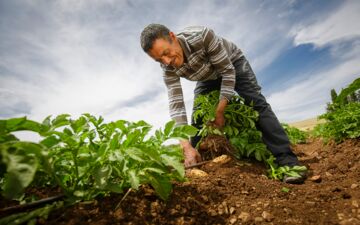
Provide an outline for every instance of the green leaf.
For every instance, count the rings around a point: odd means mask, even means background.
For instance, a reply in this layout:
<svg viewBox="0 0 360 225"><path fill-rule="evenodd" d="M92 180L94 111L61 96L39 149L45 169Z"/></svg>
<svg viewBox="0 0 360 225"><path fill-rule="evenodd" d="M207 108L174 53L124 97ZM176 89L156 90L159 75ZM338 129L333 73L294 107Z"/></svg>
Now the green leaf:
<svg viewBox="0 0 360 225"><path fill-rule="evenodd" d="M161 155L161 157L164 161L166 165L173 167L178 173L179 175L183 177L185 174L184 166L183 163L182 163L178 160L176 158L170 157L166 155Z"/></svg>
<svg viewBox="0 0 360 225"><path fill-rule="evenodd" d="M3 195L7 198L12 199L17 197L22 194L23 191L33 180L38 167L38 157L41 156L42 146L32 143L19 142L14 144L0 144L0 150L2 162L6 165L6 172L3 185L2 183Z"/></svg>
<svg viewBox="0 0 360 225"><path fill-rule="evenodd" d="M6 120L6 129L11 132L12 131L16 131L19 126L27 120L26 117L22 117L18 118L14 118Z"/></svg>
<svg viewBox="0 0 360 225"><path fill-rule="evenodd" d="M127 171L129 172L128 173L131 186L133 189L138 190L138 188L140 184L140 180L135 170L131 169Z"/></svg>
<svg viewBox="0 0 360 225"><path fill-rule="evenodd" d="M135 160L140 162L144 162L145 160L144 155L140 149L139 148L131 147L132 148L127 148L125 151L126 154L131 158Z"/></svg>
<svg viewBox="0 0 360 225"><path fill-rule="evenodd" d="M72 121L71 122L71 126L75 133L80 133L81 131L88 130L89 128L89 124L88 126L87 121L85 117L81 117L76 120Z"/></svg>
<svg viewBox="0 0 360 225"><path fill-rule="evenodd" d="M173 119L172 121L167 122L165 126L164 133L164 134L166 137L169 136L170 133L173 129L176 123Z"/></svg>
<svg viewBox="0 0 360 225"><path fill-rule="evenodd" d="M47 137L40 142L40 144L41 144L45 145L48 148L50 148L56 145L61 142L61 140L54 136L51 136Z"/></svg>
<svg viewBox="0 0 360 225"><path fill-rule="evenodd" d="M70 123L68 119L69 116L70 118L70 115L68 114L60 114L62 115L58 115L53 121L52 119L52 128L54 129L62 126L69 125Z"/></svg>
<svg viewBox="0 0 360 225"><path fill-rule="evenodd" d="M167 200L172 190L172 186L171 182L169 178L165 176L159 175L155 173L151 173L150 175L149 173L148 179L151 185L159 196L161 198L164 200Z"/></svg>
<svg viewBox="0 0 360 225"><path fill-rule="evenodd" d="M255 156L256 160L261 161L262 161L262 156L260 152L259 151L255 151Z"/></svg>
<svg viewBox="0 0 360 225"><path fill-rule="evenodd" d="M107 185L109 177L111 176L112 171L112 167L108 165L104 165L102 166L101 166L94 171L95 182L97 186L101 189L102 189Z"/></svg>
<svg viewBox="0 0 360 225"><path fill-rule="evenodd" d="M121 184L117 183L108 183L104 188L104 189L109 191L112 192L117 193L121 193L123 192L123 188Z"/></svg>
<svg viewBox="0 0 360 225"><path fill-rule="evenodd" d="M151 167L147 167L142 170L144 171L149 171L154 172L159 174L163 174L167 172L159 168Z"/></svg>

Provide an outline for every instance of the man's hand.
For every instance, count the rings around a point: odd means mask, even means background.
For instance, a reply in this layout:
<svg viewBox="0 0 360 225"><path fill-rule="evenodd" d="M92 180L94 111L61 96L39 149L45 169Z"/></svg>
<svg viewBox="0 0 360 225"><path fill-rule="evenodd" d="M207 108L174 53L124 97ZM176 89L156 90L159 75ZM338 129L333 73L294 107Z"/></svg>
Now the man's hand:
<svg viewBox="0 0 360 225"><path fill-rule="evenodd" d="M225 125L225 121L224 114L222 113L217 113L216 116L214 123L216 126L217 127L221 128Z"/></svg>
<svg viewBox="0 0 360 225"><path fill-rule="evenodd" d="M224 112L228 102L227 99L223 98L224 99L221 99L219 103L216 111L216 115L214 123L217 127L222 128L225 124Z"/></svg>
<svg viewBox="0 0 360 225"><path fill-rule="evenodd" d="M181 140L180 143L183 149L183 152L185 160L184 163L185 167L190 166L196 164L196 163L201 161L201 157L200 155L195 148L194 149L188 140Z"/></svg>

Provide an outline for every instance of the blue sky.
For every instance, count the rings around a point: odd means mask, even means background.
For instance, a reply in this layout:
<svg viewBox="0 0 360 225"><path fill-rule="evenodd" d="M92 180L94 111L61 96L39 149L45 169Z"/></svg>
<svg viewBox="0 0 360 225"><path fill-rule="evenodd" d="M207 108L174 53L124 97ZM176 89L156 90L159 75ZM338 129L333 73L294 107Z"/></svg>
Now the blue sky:
<svg viewBox="0 0 360 225"><path fill-rule="evenodd" d="M243 50L250 62L265 95L280 120L284 122L292 122L314 117L324 112L326 104L330 99L330 89L334 88L338 91L360 75L360 1L354 0L343 1L337 0L265 0L172 1L160 0L153 1L139 0L59 0L55 1L3 0L0 3L0 118L26 116L35 120L41 120L50 114L57 115L65 112L77 117L86 111L95 115L101 115L108 121L122 119L134 121L143 119L157 127L161 126L170 119L168 112L167 94L159 65L147 56L140 47L139 36L143 28L150 23L161 23L167 25L174 33L189 25L203 25L212 28L217 34L230 40ZM188 115L190 116L195 83L184 80L182 83Z"/></svg>

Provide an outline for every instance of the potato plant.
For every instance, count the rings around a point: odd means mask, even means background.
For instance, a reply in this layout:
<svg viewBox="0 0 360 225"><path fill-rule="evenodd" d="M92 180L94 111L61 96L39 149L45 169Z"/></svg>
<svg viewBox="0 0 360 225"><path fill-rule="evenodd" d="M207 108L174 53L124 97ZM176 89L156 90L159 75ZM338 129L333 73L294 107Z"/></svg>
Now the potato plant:
<svg viewBox="0 0 360 225"><path fill-rule="evenodd" d="M201 128L198 135L202 137L198 145L199 148L209 135L217 135L226 137L236 151L231 154L238 159L245 158L255 158L256 160L264 162L269 167L269 177L276 179L282 179L284 175L300 176L297 172L306 171L306 167L302 166L296 167L280 167L274 162L275 158L262 141L262 133L256 129L256 122L258 118L258 112L253 109L251 105L249 106L244 104L244 100L239 96L235 96L231 99L226 108L224 114L225 120L225 126L221 129L214 126L212 122L215 120L215 111L218 103L219 95L219 91L214 91L205 95L200 95L195 101L196 110L193 115L195 121L201 121Z"/></svg>
<svg viewBox="0 0 360 225"><path fill-rule="evenodd" d="M281 123L281 124L290 140L291 144L301 144L306 143L306 140L308 135L306 132L302 131L299 129L295 127L293 127L285 123Z"/></svg>
<svg viewBox="0 0 360 225"><path fill-rule="evenodd" d="M173 138L188 138L196 133L197 129L191 126L181 126L175 127L175 121L168 122L163 129L156 130L154 135L150 135L151 126L144 121L132 122L122 120L106 123L102 117L96 117L89 114L84 114L77 119L71 119L70 115L65 114L57 116L53 120L50 115L40 123L29 120L25 117L0 120L0 182L2 195L10 199L18 199L23 195L25 188L31 185L36 186L59 186L69 201L94 199L95 196L107 194L111 192L120 193L129 188L138 189L141 184L150 184L162 199L167 199L172 189L171 180L184 181L184 167L182 163L183 158L181 149L176 146L163 146L164 141ZM22 141L15 136L14 132L24 130L38 133L43 138L37 143Z"/></svg>
<svg viewBox="0 0 360 225"><path fill-rule="evenodd" d="M327 142L330 140L334 140L339 143L349 138L351 139L360 137L360 100L359 96L360 90L360 78L357 78L337 95L333 89L331 92L332 102L327 104L327 112L319 116L319 119L324 119L327 121L323 124L320 124L315 127L312 132L312 136L320 137L324 138L324 141Z"/></svg>

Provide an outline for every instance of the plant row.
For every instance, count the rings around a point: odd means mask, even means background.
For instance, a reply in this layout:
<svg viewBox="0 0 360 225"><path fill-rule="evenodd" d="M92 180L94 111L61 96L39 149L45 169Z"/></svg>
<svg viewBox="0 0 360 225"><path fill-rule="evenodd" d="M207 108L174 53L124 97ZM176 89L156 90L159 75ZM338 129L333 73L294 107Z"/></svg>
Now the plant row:
<svg viewBox="0 0 360 225"><path fill-rule="evenodd" d="M69 115L63 114L54 118L48 117L40 123L24 118L14 118L6 120L0 120L0 176L1 194L9 199L22 199L26 187L30 186L41 187L60 187L67 199L71 201L92 199L99 195L105 195L111 192L120 193L129 188L136 189L142 184L150 184L162 199L166 199L169 195L172 187L171 182L175 180L184 181L184 171L182 150L176 145L164 145L165 141L173 138L177 139L188 138L196 133L197 129L191 126L176 126L173 121L167 123L164 129L157 129L152 136L150 132L151 126L144 121L134 122L119 120L115 122L105 123L102 117L97 118L89 114L84 114L76 119L71 119ZM38 133L42 138L38 143L21 141L14 134L18 131L30 131Z"/></svg>
<svg viewBox="0 0 360 225"><path fill-rule="evenodd" d="M219 95L219 91L214 91L207 94L198 96L195 101L196 110L194 113L194 120L202 124L199 134L202 138L201 142L206 137L211 134L225 136L236 150L234 156L239 159L244 158L254 158L265 163L269 169L268 170L269 177L275 179L281 179L286 175L297 177L301 171L306 171L306 167L302 166L296 166L292 167L286 166L278 166L275 162L276 159L268 149L262 140L262 134L256 127L256 123L258 119L258 112L253 109L252 105L248 106L240 96L233 96L226 107L224 114L225 120L225 125L221 130L213 126L210 122L215 120L215 114L218 103Z"/></svg>

